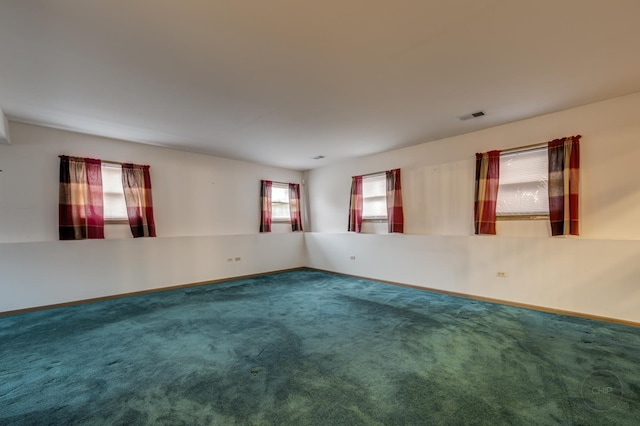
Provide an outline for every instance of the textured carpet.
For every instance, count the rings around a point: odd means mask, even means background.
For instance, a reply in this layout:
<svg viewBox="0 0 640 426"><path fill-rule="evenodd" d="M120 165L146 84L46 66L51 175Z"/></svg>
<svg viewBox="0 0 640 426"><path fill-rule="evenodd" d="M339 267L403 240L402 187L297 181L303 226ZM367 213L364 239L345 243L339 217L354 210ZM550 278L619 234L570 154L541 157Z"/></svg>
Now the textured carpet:
<svg viewBox="0 0 640 426"><path fill-rule="evenodd" d="M559 424L638 424L640 417L640 329L453 297L310 270L301 270L0 318L0 424L5 425L163 425L286 425Z"/></svg>

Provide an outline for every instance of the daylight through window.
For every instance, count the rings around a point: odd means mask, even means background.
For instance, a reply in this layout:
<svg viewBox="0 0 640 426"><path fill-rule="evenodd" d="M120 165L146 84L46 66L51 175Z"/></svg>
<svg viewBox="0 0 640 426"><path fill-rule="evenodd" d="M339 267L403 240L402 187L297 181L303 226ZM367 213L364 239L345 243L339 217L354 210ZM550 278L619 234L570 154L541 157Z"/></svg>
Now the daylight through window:
<svg viewBox="0 0 640 426"><path fill-rule="evenodd" d="M368 176L364 176L362 180L362 190L363 206L362 214L363 220L387 220L386 187L386 178L385 173L377 174Z"/></svg>
<svg viewBox="0 0 640 426"><path fill-rule="evenodd" d="M117 222L128 221L127 212L122 181L122 167L118 164L102 162L102 169L103 196L104 212L104 216L105 222Z"/></svg>
<svg viewBox="0 0 640 426"><path fill-rule="evenodd" d="M497 217L522 216L545 216L549 215L548 198L548 155L546 147L505 153L500 155L500 172L496 211Z"/></svg>
<svg viewBox="0 0 640 426"><path fill-rule="evenodd" d="M290 222L289 197L289 191L288 184L283 183L273 182L272 187L272 220L280 222Z"/></svg>

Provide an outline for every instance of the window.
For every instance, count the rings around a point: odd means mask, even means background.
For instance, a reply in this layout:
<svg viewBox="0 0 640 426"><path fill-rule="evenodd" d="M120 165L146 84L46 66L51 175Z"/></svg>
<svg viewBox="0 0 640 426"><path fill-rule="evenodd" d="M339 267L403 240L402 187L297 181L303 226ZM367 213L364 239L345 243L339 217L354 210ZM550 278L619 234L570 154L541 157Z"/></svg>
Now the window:
<svg viewBox="0 0 640 426"><path fill-rule="evenodd" d="M104 215L105 223L115 223L128 222L127 209L124 195L122 179L122 169L121 165L113 163L108 163L102 162L102 169L103 193Z"/></svg>
<svg viewBox="0 0 640 426"><path fill-rule="evenodd" d="M260 180L260 225L259 232L272 232L272 222L289 224L292 232L303 231L302 223L300 197L300 184L292 183L275 182L268 180Z"/></svg>
<svg viewBox="0 0 640 426"><path fill-rule="evenodd" d="M284 183L273 182L272 187L272 221L277 222L290 222L289 195L289 189L288 184Z"/></svg>
<svg viewBox="0 0 640 426"><path fill-rule="evenodd" d="M150 174L150 166L125 163L104 162L98 159L75 157L60 155L59 194L59 240L105 239L105 224L128 224L129 226L114 226L110 229L119 229L128 228L134 238L156 236Z"/></svg>
<svg viewBox="0 0 640 426"><path fill-rule="evenodd" d="M362 177L362 197L363 201L362 210L362 216L363 220L387 220L386 177L384 172L382 173Z"/></svg>
<svg viewBox="0 0 640 426"><path fill-rule="evenodd" d="M496 210L496 216L504 218L512 217L519 218L526 218L547 217L549 213L548 198L548 155L546 147L531 149L500 154L500 171Z"/></svg>

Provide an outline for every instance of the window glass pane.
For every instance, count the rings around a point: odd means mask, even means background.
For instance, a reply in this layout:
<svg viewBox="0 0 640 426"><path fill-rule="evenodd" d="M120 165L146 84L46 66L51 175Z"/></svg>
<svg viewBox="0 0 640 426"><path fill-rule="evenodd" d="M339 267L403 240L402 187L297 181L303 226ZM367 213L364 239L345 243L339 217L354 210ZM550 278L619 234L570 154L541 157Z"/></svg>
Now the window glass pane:
<svg viewBox="0 0 640 426"><path fill-rule="evenodd" d="M380 218L384 219L387 217L386 194L386 177L384 173L379 175L369 176L363 178L363 218Z"/></svg>
<svg viewBox="0 0 640 426"><path fill-rule="evenodd" d="M123 189L122 182L121 167L102 164L103 195L104 213L105 220L127 220L127 212Z"/></svg>
<svg viewBox="0 0 640 426"><path fill-rule="evenodd" d="M496 211L498 216L503 215L515 215L548 214L548 160L546 148L505 154L500 156L500 167L499 186Z"/></svg>
<svg viewBox="0 0 640 426"><path fill-rule="evenodd" d="M104 208L104 218L107 220L114 220L127 219L127 212L123 194L105 193L103 194Z"/></svg>
<svg viewBox="0 0 640 426"><path fill-rule="evenodd" d="M386 218L387 212L386 197L371 197L363 200L363 218L371 217L380 218Z"/></svg>
<svg viewBox="0 0 640 426"><path fill-rule="evenodd" d="M111 166L102 164L102 169L103 192L116 193L122 193L123 191L121 173L121 168L116 166Z"/></svg>
<svg viewBox="0 0 640 426"><path fill-rule="evenodd" d="M288 202L287 204L279 203L272 203L272 220L290 220L290 215Z"/></svg>
<svg viewBox="0 0 640 426"><path fill-rule="evenodd" d="M272 186L272 220L288 221L290 220L289 203L289 190L287 184L273 183Z"/></svg>
<svg viewBox="0 0 640 426"><path fill-rule="evenodd" d="M382 175L368 176L363 178L363 197L386 196L386 178L385 174L380 174Z"/></svg>
<svg viewBox="0 0 640 426"><path fill-rule="evenodd" d="M288 204L289 200L289 193L288 186L285 186L273 184L272 187L272 203L284 203Z"/></svg>

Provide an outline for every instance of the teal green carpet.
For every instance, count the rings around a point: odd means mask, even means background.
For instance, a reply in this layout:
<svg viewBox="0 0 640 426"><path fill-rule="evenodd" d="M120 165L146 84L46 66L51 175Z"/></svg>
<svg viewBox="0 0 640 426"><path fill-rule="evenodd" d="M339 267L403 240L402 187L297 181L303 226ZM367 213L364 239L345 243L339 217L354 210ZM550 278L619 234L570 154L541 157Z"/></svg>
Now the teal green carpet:
<svg viewBox="0 0 640 426"><path fill-rule="evenodd" d="M577 425L638 425L640 421L640 329L453 297L310 270L302 270L0 318L0 425L501 425L556 424Z"/></svg>

